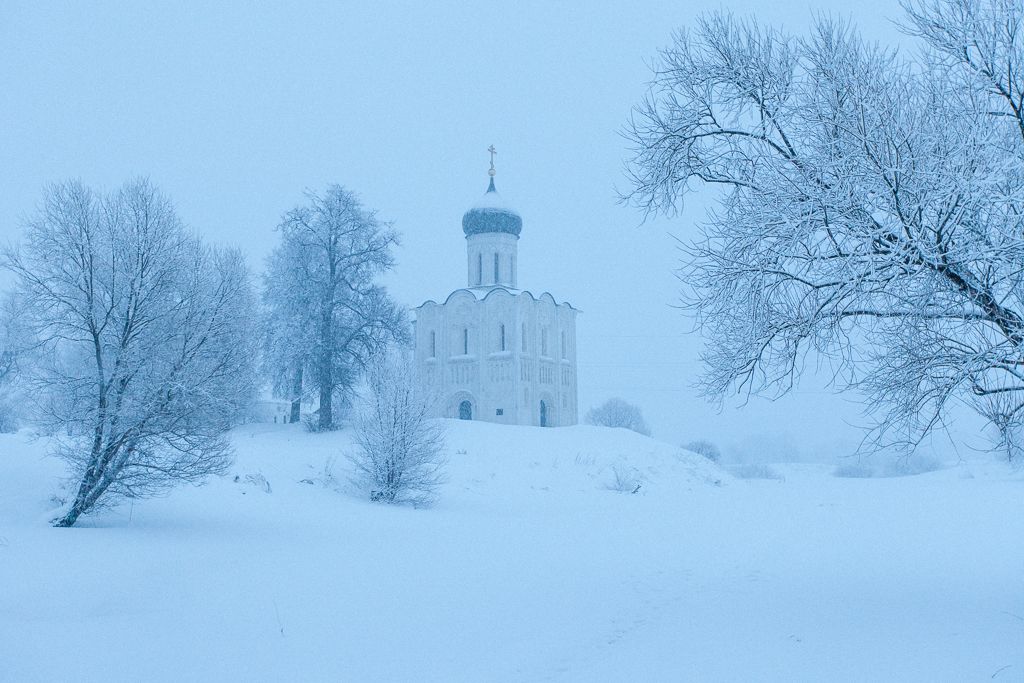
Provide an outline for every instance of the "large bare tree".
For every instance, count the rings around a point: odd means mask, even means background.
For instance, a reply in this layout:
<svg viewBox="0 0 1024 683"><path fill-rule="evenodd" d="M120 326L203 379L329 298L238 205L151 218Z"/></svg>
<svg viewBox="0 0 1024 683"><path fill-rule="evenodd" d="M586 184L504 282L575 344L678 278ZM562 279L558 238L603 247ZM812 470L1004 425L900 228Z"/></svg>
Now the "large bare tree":
<svg viewBox="0 0 1024 683"><path fill-rule="evenodd" d="M137 180L104 197L73 181L49 187L38 212L25 226L26 240L20 249L7 251L4 262L17 275L30 329L47 350L31 380L41 419L60 441L59 452L72 466L76 488L65 512L53 523L72 527L81 515L121 498L153 495L181 482L199 483L210 474L222 472L230 463L231 450L225 432L253 395L253 300L248 274L239 252L207 248L183 228L170 202L146 180Z"/></svg>
<svg viewBox="0 0 1024 683"><path fill-rule="evenodd" d="M718 205L701 227L702 236L684 246L683 297L706 333L704 390L717 398L731 391L781 393L792 387L809 352L830 362L837 386L866 390L877 417L876 442L913 445L943 420L952 402L965 401L1011 436L1020 429L1024 407L1024 39L1021 4L999 0L939 0L907 6L907 31L921 39L912 59L867 43L850 26L824 19L803 39L720 13L703 17L692 31L681 31L660 57L650 92L626 128L635 150L629 168L633 187L627 198L647 213L677 214L687 192L716 187Z"/></svg>
<svg viewBox="0 0 1024 683"><path fill-rule="evenodd" d="M292 400L292 421L298 420L298 402L308 393L315 392L319 400L318 430L334 429L336 420L335 399L350 400L353 388L370 361L392 341L405 341L408 336L406 315L374 280L393 265L392 247L397 244L397 233L371 211L364 209L354 193L334 184L324 193L307 192L307 203L286 213L280 225L281 242L269 258L264 286L264 300L267 310L264 343L264 361L277 393Z"/></svg>

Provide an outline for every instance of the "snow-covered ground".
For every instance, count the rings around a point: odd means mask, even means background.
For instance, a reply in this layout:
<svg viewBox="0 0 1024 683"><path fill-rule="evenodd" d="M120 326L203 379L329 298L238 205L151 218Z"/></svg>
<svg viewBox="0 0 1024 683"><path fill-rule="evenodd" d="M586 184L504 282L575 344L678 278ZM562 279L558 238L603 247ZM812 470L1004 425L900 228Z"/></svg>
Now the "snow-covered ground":
<svg viewBox="0 0 1024 683"><path fill-rule="evenodd" d="M231 476L84 519L78 529L49 528L62 465L44 455L46 442L0 434L0 681L325 680L533 681L712 680L1024 680L1024 479L997 463L970 463L922 475L881 479L836 478L825 465L774 465L782 480L737 479L703 459L629 432L588 427L546 430L451 422L449 479L433 509L393 508L362 501L345 490L346 461L337 457L334 484L325 478L324 463L350 447L346 434L312 435L292 427L260 425L236 430L238 460Z"/></svg>

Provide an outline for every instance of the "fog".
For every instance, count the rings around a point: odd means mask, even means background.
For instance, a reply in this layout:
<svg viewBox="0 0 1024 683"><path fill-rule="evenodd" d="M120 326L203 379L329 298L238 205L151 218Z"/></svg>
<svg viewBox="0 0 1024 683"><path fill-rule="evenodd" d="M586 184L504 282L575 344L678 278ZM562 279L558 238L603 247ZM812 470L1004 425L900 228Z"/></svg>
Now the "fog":
<svg viewBox="0 0 1024 683"><path fill-rule="evenodd" d="M257 274L276 239L274 228L283 212L302 200L302 192L336 182L354 190L403 234L397 266L385 281L398 300L413 307L465 285L465 245L460 216L487 189L488 145L496 145L497 189L524 217L519 256L521 288L548 292L584 311L578 319L580 412L614 395L640 405L656 437L675 443L710 438L734 458L830 460L853 451L865 422L856 396L835 395L812 363L799 390L780 400L734 398L719 409L696 394L701 338L678 304L677 239L692 239L714 196L703 189L690 196L682 216L649 220L616 199L627 183L621 168L630 151L619 131L645 90L653 57L707 5L674 2L588 3L584 9L546 3L325 3L256 8L246 2L184 5L4 3L0 10L0 242L15 241L47 183L73 177L107 190L136 175L148 176L173 198L183 220L209 240L241 246ZM901 40L891 3L871 0L855 4L726 2L720 6L801 33L822 8L855 22L866 36L893 45ZM939 435L936 448L951 448Z"/></svg>

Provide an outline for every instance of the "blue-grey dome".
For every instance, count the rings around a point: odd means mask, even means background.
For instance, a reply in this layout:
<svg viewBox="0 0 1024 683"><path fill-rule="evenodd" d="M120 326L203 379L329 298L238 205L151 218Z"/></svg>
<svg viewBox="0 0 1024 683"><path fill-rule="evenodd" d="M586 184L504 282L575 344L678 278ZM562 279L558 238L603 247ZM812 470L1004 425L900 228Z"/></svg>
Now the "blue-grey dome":
<svg viewBox="0 0 1024 683"><path fill-rule="evenodd" d="M522 220L518 213L504 204L497 192L492 177L487 191L482 199L465 213L462 220L463 229L466 236L487 233L506 233L519 236L522 226Z"/></svg>

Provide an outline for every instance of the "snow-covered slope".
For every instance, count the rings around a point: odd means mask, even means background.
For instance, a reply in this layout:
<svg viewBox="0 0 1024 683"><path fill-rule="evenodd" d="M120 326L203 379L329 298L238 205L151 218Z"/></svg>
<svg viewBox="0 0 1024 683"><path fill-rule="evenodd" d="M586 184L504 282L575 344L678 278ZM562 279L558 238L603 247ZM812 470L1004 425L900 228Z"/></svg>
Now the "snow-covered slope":
<svg viewBox="0 0 1024 683"><path fill-rule="evenodd" d="M973 466L896 479L839 479L820 466L775 466L783 481L737 480L702 458L630 432L587 427L545 430L450 422L448 481L433 509L394 508L363 502L345 489L347 434L312 435L290 426L254 426L235 431L238 460L230 476L83 520L81 529L48 528L61 465L43 456L46 442L0 434L0 681L68 680L431 680L446 681L621 680L928 680L1017 679L1024 677L1024 481L996 466Z"/></svg>

